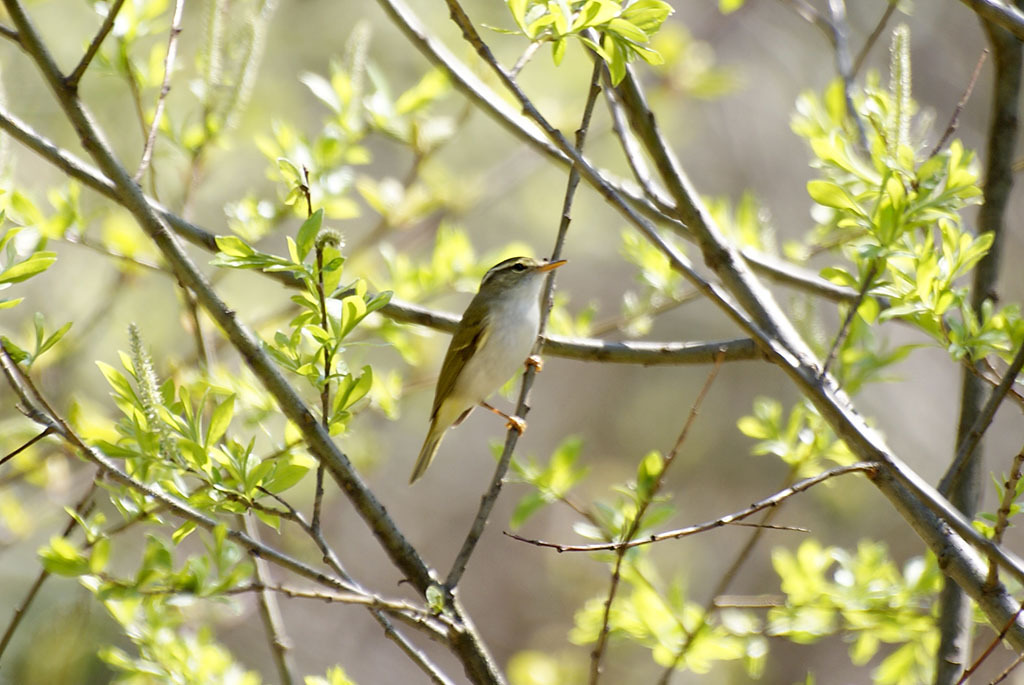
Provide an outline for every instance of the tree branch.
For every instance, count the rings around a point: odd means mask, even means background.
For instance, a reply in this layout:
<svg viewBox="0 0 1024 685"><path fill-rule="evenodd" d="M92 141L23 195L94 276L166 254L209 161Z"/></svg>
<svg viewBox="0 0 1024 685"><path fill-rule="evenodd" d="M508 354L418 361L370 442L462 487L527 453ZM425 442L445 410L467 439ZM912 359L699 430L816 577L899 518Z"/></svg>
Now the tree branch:
<svg viewBox="0 0 1024 685"><path fill-rule="evenodd" d="M979 212L978 231L992 233L992 246L974 269L971 299L972 311L981 311L984 301L996 301L999 263L1004 248L1006 213L1013 182L1013 156L1017 138L1022 60L1021 42L1005 31L987 22L982 22L992 51L995 71L991 115L987 137L987 155L982 205ZM1024 342L1002 381L992 392L987 401L983 400L984 382L978 377L983 367L981 361L965 361L974 368L963 371L955 458L940 483L939 490L970 520L976 513L984 479L981 440L994 418L996 412L1024 365ZM970 657L973 610L963 589L946 582L939 600L940 643L936 656L936 685L948 685L958 680ZM980 60L962 101L968 97L981 64ZM954 129L958 111L963 107L959 104L947 130ZM988 576L989 582L995 582L995 568L993 563ZM945 135L936 150L944 143Z"/></svg>
<svg viewBox="0 0 1024 685"><path fill-rule="evenodd" d="M982 19L1006 30L1019 40L1024 41L1024 13L1016 7L1009 5L1002 0L960 0L969 7Z"/></svg>
<svg viewBox="0 0 1024 685"><path fill-rule="evenodd" d="M629 541L581 545L569 545L522 537L516 534L505 532L508 537L536 546L554 549L560 553L567 552L585 552L616 551L686 537L740 522L760 511L775 507L787 499L832 478L852 473L864 473L873 479L878 473L878 464L859 462L851 465L836 467L820 474L800 481L791 486L738 511L713 520Z"/></svg>
<svg viewBox="0 0 1024 685"><path fill-rule="evenodd" d="M704 260L752 317L745 315L722 289L704 280L678 251L661 239L651 224L617 194L540 113L499 65L456 0L447 0L450 11L469 43L498 76L529 118L539 125L552 142L578 164L582 175L668 258L671 265L728 314L747 333L774 358L837 433L861 460L878 464L878 473L874 482L945 564L945 571L967 589L994 623L1000 624L1017 609L1004 587L994 594L984 591L985 569L980 557L967 543L994 556L1013 576L1024 579L1024 562L978 533L968 521L926 482L891 451L849 403L848 399L827 379L820 379L820 369L812 354L768 292L754 278L744 262L713 225L691 185L658 132L655 121L629 70L619 89L634 129L662 176L677 205L677 218L690 228L704 255ZM1024 624L1017 623L1010 636L1013 643L1024 648ZM950 536L950 527L959 535Z"/></svg>
<svg viewBox="0 0 1024 685"><path fill-rule="evenodd" d="M266 561L257 555L250 554L254 567L254 576L261 587L256 591L260 617L263 623L281 685L293 685L297 671L292 654L292 645L287 635L277 596L266 587L270 584L270 570ZM260 541L259 529L251 514L239 514L246 532L254 541Z"/></svg>
<svg viewBox="0 0 1024 685"><path fill-rule="evenodd" d="M137 182L141 180L150 163L154 148L167 97L171 87L170 82L175 63L178 39L180 34L184 0L175 0L169 33L167 50L164 61L164 73L160 90L157 99L153 117L144 147L139 166L132 178Z"/></svg>
<svg viewBox="0 0 1024 685"><path fill-rule="evenodd" d="M538 131L535 118L528 112L519 112L498 95L442 44L427 33L421 22L402 0L377 0L381 7L408 39L429 61L447 74L455 87L510 133L533 149L556 163L568 167L577 156L567 150L568 143L552 145L544 136L554 141L550 130ZM775 281L834 301L855 299L856 291L838 286L803 268L790 264L770 255L744 249L742 255L758 272ZM651 221L666 222L687 239L692 240L685 227L676 220L671 200L663 195L648 199L634 192L619 180L595 170L587 162L581 175L594 189L607 198L610 189L634 210Z"/></svg>
<svg viewBox="0 0 1024 685"><path fill-rule="evenodd" d="M83 56L66 80L66 85L76 90L79 82L107 36L113 27L117 16L124 4L124 0L115 0L107 8L107 13L97 33L87 47Z"/></svg>
<svg viewBox="0 0 1024 685"><path fill-rule="evenodd" d="M520 433L511 427L507 432L504 447L490 485L483 497L478 512L448 575L444 585L449 591L457 585L477 544L498 496ZM560 260L571 219L571 210L580 178L575 164L570 170L563 202L559 227L550 260ZM585 142L595 104L600 91L600 75L604 65L595 62L592 72L588 94L580 124L576 134L575 150L581 151ZM524 419L528 412L530 392L537 370L536 364L528 364L524 373L515 415ZM544 333L548 316L553 305L555 273L550 273L547 278L542 296L542 309L538 339L534 346L534 351L541 348L540 336Z"/></svg>
<svg viewBox="0 0 1024 685"><path fill-rule="evenodd" d="M638 489L638 505L627 530L622 537L622 542L629 543L635 539L641 527L650 505L654 502L663 486L666 473L677 457L699 412L700 408L716 377L721 366L720 358L712 369L692 405L682 428L672 448L663 460L660 470L653 484L643 490ZM615 550L615 559L608 592L604 604L601 625L595 647L592 651L589 680L590 685L597 685L602 669L602 660L610 633L610 622L612 606L620 583L623 563L629 547L621 546Z"/></svg>

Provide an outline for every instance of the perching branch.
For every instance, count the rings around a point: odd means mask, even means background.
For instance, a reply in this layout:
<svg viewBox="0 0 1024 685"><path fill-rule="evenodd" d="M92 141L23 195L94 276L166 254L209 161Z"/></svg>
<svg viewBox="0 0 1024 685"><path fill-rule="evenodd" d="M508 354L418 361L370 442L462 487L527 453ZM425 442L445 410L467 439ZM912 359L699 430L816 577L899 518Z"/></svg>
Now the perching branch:
<svg viewBox="0 0 1024 685"><path fill-rule="evenodd" d="M490 485L482 498L478 512L446 579L445 586L449 591L457 585L476 546L499 494L520 433L512 428L508 429L505 444ZM571 219L572 207L579 181L579 173L574 165L570 171L562 207L560 223L550 261L560 260ZM603 65L595 62L582 118L576 133L576 150L582 150L589 127L595 103L600 92L600 76ZM528 364L523 376L515 415L523 419L528 412L530 392L537 370L537 365ZM541 323L538 335L542 336L546 327L546 321L553 305L555 276L552 272L547 277L542 297ZM540 350L539 338L533 349Z"/></svg>
<svg viewBox="0 0 1024 685"><path fill-rule="evenodd" d="M183 284L193 291L206 312L220 327L256 376L278 403L283 413L299 428L311 453L326 467L394 564L422 595L434 582L432 571L405 538L345 455L333 441L263 349L260 342L238 319L237 314L224 303L182 248L161 217L113 154L74 91L67 88L53 57L18 0L2 0L21 37L26 51L32 58L82 142L104 175L111 179L120 203L131 212L141 228L153 241ZM504 679L472 623L467 620L457 596L453 596L450 607L453 616L462 623L461 629L451 632L451 648L463 665L468 677L482 683L501 683ZM89 457L127 479L105 456L91 453ZM175 503L178 507L203 521L204 526L214 522L186 505ZM244 535L248 549L255 542ZM303 572L312 571L302 564Z"/></svg>

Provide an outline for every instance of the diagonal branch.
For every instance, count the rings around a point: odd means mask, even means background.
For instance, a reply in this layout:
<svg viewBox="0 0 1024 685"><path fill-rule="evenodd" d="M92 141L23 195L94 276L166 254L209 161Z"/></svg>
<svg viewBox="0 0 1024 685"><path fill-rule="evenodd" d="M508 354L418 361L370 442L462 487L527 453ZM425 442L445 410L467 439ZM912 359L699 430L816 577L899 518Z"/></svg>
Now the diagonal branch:
<svg viewBox="0 0 1024 685"><path fill-rule="evenodd" d="M692 405L682 428L672 448L663 461L654 483L641 490L638 483L639 502L628 529L622 537L621 542L628 543L633 541L638 534L651 504L655 501L663 486L666 473L677 457L696 419L704 400L716 378L721 367L721 362L719 358L709 374ZM622 566L629 548L621 545L616 550L609 590L605 600L600 629L595 647L591 654L591 661L589 681L590 685L597 685L602 669L602 660L610 633L610 622L612 606L621 580Z"/></svg>
<svg viewBox="0 0 1024 685"><path fill-rule="evenodd" d="M787 499L832 478L852 473L865 473L870 479L877 476L878 466L871 463L859 462L851 465L837 467L800 481L743 509L716 519L630 541L581 545L568 545L527 538L511 533L504 533L509 537L536 546L554 549L560 553L567 552L585 552L616 551L686 537L729 525L733 525L761 511L775 507Z"/></svg>
<svg viewBox="0 0 1024 685"><path fill-rule="evenodd" d="M518 431L510 428L507 433L503 450L490 485L482 499L477 515L445 581L446 588L450 590L457 585L480 538L498 496L519 436ZM580 178L576 165L570 168L561 214L560 224L550 261L560 260L571 219L572 206ZM600 91L600 74L604 66L595 61L592 73L588 95L579 127L576 133L576 151L583 149L595 104ZM523 377L515 416L525 417L528 412L530 392L537 370L536 364L528 364ZM542 308L540 329L538 335L543 335L547 319L553 304L554 292L554 272L547 277L542 297ZM535 349L540 349L540 342L535 344Z"/></svg>
<svg viewBox="0 0 1024 685"><path fill-rule="evenodd" d="M983 536L925 480L901 461L866 423L830 379L822 379L816 360L768 291L755 278L735 248L723 239L660 133L655 120L629 70L619 87L632 124L676 203L677 218L688 226L704 255L704 261L724 283L725 290L703 279L680 253L662 239L652 225L626 202L535 108L529 99L496 61L457 1L446 0L452 15L466 39L514 97L528 117L538 124L563 153L573 158L582 173L620 213L669 258L670 264L726 313L774 359L861 461L876 463L879 468L874 483L937 556L946 562L945 572L968 591L995 624L1003 623L1017 608L1005 587L989 593L985 587L986 568L974 547L995 557L1012 576L1024 580L1024 562ZM1024 648L1024 623L1018 622L1009 636L1013 643Z"/></svg>
<svg viewBox="0 0 1024 685"><path fill-rule="evenodd" d="M84 54L75 68L66 80L67 86L76 90L83 75L97 53L103 42L113 27L116 19L124 3L124 0L115 0L107 8L107 13L97 33L88 45Z"/></svg>
<svg viewBox="0 0 1024 685"><path fill-rule="evenodd" d="M164 61L164 73L152 120L138 168L133 177L136 182L140 181L149 166L155 146L156 139L166 102L171 86L170 82L175 65L178 37L182 31L181 24L184 5L184 0L175 0L168 40L168 46Z"/></svg>
<svg viewBox="0 0 1024 685"><path fill-rule="evenodd" d="M81 141L101 170L113 183L119 200L133 215L141 228L153 241L184 285L193 291L202 307L221 328L256 376L275 399L286 416L298 426L311 453L324 464L393 563L421 594L433 583L433 574L416 550L405 538L345 455L336 445L263 349L259 340L239 320L236 313L225 304L183 249L160 216L96 130L91 117L73 91L66 88L52 55L18 0L2 0L21 37L25 49L33 59ZM504 679L476 630L465 614L457 597L452 597L451 610L462 628L451 633L451 647L471 679L486 683L501 683ZM188 513L211 523L209 519L188 507ZM101 455L92 455L97 459L107 460ZM106 462L107 467L117 469L113 464Z"/></svg>
<svg viewBox="0 0 1024 685"><path fill-rule="evenodd" d="M459 60L442 44L428 33L414 13L400 0L377 0L382 8L411 43L433 64L445 72L455 87L510 133L539 153L564 166L569 166L578 155L568 149L572 145L565 141L552 145L552 132L544 126L539 132L536 119L528 112L517 111L480 79L469 67ZM751 250L744 250L742 254L755 270L780 283L798 288L833 301L852 301L856 296L854 289L837 286L806 269L788 263L773 256ZM675 217L671 200L662 193L648 199L634 192L622 182L606 173L597 171L587 162L581 177L606 198L609 188L636 212L653 222L664 222L689 240L693 239Z"/></svg>

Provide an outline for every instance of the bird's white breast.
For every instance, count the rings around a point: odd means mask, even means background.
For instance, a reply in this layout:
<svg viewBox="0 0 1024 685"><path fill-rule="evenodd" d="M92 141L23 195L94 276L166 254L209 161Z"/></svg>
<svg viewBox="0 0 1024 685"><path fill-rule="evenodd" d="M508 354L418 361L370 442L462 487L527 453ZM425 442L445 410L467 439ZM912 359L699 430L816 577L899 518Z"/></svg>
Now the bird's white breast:
<svg viewBox="0 0 1024 685"><path fill-rule="evenodd" d="M503 297L494 302L488 315L490 332L483 345L467 363L457 382L456 392L468 401L471 406L483 400L510 378L523 364L530 352L537 336L540 322L539 283L532 297Z"/></svg>

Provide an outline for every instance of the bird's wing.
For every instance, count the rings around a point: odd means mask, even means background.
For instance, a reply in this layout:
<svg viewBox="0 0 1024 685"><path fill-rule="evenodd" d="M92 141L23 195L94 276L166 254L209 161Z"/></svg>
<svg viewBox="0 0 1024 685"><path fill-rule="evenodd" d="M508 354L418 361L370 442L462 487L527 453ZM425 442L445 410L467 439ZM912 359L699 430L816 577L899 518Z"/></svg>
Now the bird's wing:
<svg viewBox="0 0 1024 685"><path fill-rule="evenodd" d="M431 414L432 418L436 415L444 398L449 396L458 379L459 373L452 373L452 369L464 370L467 362L474 352L483 346L489 334L489 328L484 320L486 314L478 314L475 308L470 307L466 312L450 343L442 365L436 388Z"/></svg>

